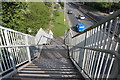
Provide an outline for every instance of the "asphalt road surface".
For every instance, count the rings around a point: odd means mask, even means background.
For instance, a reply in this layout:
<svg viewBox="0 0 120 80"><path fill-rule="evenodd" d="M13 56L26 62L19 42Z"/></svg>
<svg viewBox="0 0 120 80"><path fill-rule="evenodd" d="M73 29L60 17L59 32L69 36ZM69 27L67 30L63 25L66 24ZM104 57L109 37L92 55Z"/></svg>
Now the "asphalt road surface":
<svg viewBox="0 0 120 80"><path fill-rule="evenodd" d="M76 24L80 22L80 23L84 23L85 24L87 28L93 25L93 21L92 23L91 21L88 17L87 19L87 15L86 17L82 12L78 11L78 9L75 9L77 8L73 5L69 3L66 3L65 7L65 11L68 16L69 20L70 20L72 33L73 36L80 33L76 32L75 25L76 27ZM84 15L86 18L83 20L77 19L78 15L80 15L80 14ZM68 10L72 10L73 13L71 14L67 14Z"/></svg>

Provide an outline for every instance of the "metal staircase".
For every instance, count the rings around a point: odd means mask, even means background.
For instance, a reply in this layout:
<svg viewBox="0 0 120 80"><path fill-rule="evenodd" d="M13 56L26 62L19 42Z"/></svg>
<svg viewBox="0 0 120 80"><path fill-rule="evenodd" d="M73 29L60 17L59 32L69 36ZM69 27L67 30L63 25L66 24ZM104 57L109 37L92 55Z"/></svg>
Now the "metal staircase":
<svg viewBox="0 0 120 80"><path fill-rule="evenodd" d="M77 35L73 36L71 30L69 30L65 33L64 42L62 38L53 38L53 34L50 30L47 34L44 30L40 29L36 35L37 36L33 36L19 32L0 26L0 80L53 80L81 80L85 79L94 80L111 80L109 79L119 80L120 78L120 67L119 69L120 63L120 14L120 10L101 21L88 28L84 31Z"/></svg>
<svg viewBox="0 0 120 80"><path fill-rule="evenodd" d="M98 22L92 26L88 28L84 31L79 34L73 36L71 30L67 31L65 37L65 44L69 45L68 46L70 58L74 63L75 65L85 78L88 78L92 80L111 80L111 79L115 80L119 80L120 78L120 67L119 69L120 63L119 65L120 61L120 10L119 10L113 14L105 18L105 19Z"/></svg>
<svg viewBox="0 0 120 80"><path fill-rule="evenodd" d="M31 63L22 69L18 71L16 71L18 72L14 74L10 77L2 79L4 80L57 80L55 79L60 80L80 80L78 79L84 80L84 78L82 76L77 70L70 60L68 55L67 48L63 43L63 40L59 38L55 39L50 45L44 45L41 54L38 59L33 60ZM60 44L59 46L54 46L57 45Z"/></svg>

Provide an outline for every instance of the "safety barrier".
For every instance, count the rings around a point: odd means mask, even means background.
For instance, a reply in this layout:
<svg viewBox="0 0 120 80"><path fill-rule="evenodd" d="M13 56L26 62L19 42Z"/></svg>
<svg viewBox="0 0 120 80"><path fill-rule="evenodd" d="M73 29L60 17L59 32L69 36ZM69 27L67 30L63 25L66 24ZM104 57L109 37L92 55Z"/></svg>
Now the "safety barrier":
<svg viewBox="0 0 120 80"><path fill-rule="evenodd" d="M76 66L85 77L86 78L93 79L91 80L103 79L107 80L111 78L117 78L119 76L119 72L120 54L120 9L119 11L99 22L88 28L84 31L74 36L71 35L72 31L70 29L65 35L65 44L68 45L69 50L69 54L71 59L75 64Z"/></svg>
<svg viewBox="0 0 120 80"><path fill-rule="evenodd" d="M38 45L37 43L39 42L36 42L37 38L41 37L40 35L38 36L37 37L26 34L16 31L15 31L11 29L5 28L1 26L0 27L0 77L1 75L0 79L1 79L5 77L9 76L13 73L14 73L19 70L23 67L30 63L31 63L32 60L38 57L39 57L40 53L40 51L42 50L42 46L41 48L42 45L36 46ZM47 37L44 37L44 39L46 39L46 43L45 41L46 44L49 37L50 39L52 36L46 33L47 34L46 35L41 33L40 31L40 33L44 36L48 35L48 39ZM45 33L46 32L42 31L43 32ZM51 32L50 32L51 34L53 33ZM41 44L43 44L42 42Z"/></svg>

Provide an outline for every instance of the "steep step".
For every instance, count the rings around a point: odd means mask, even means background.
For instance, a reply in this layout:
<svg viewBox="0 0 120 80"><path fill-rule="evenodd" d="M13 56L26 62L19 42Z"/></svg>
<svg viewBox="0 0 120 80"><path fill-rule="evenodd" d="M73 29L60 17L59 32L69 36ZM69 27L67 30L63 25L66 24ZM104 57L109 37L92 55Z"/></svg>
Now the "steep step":
<svg viewBox="0 0 120 80"><path fill-rule="evenodd" d="M44 46L42 50L41 54L39 58L32 61L32 63L28 65L21 70L17 72L18 73L11 75L13 76L3 80L84 80L84 78L82 76L71 62L71 60L69 58L68 53L65 47L59 46L58 47L52 46ZM55 45L63 45L63 43L62 38L56 38L57 41L53 41L52 44Z"/></svg>
<svg viewBox="0 0 120 80"><path fill-rule="evenodd" d="M73 72L67 71L62 72L64 71L28 71L22 70L17 72L19 73L17 74L25 74L23 73L28 74L67 74L65 75L70 74L80 74L78 72L72 71Z"/></svg>
<svg viewBox="0 0 120 80"><path fill-rule="evenodd" d="M19 74L21 73L17 74L17 76L15 77L20 78L35 78L33 79L39 78L39 79L43 78L47 79L45 78L50 78L53 79L51 78L56 79L75 79L82 78L78 75L73 75L75 74L71 75L67 75L57 74Z"/></svg>
<svg viewBox="0 0 120 80"><path fill-rule="evenodd" d="M25 68L46 68L59 69L75 69L75 67L55 67L43 66L28 66Z"/></svg>
<svg viewBox="0 0 120 80"><path fill-rule="evenodd" d="M54 78L56 79L52 78L52 79L51 78L47 79L43 78L44 79L35 79L31 78L33 79L29 78L21 78L16 77L12 78L6 78L1 80L83 80L84 79L58 79Z"/></svg>
<svg viewBox="0 0 120 80"><path fill-rule="evenodd" d="M70 64L68 65L64 65L58 64L53 66L52 64L50 65L45 65L47 64L42 65L38 64L31 64L27 66L34 66L47 67L74 67L74 66Z"/></svg>
<svg viewBox="0 0 120 80"><path fill-rule="evenodd" d="M64 69L57 69L45 68L40 69L42 68L25 68L27 67L23 68L22 70L26 70L35 71L75 71L75 69L66 69L68 68Z"/></svg>

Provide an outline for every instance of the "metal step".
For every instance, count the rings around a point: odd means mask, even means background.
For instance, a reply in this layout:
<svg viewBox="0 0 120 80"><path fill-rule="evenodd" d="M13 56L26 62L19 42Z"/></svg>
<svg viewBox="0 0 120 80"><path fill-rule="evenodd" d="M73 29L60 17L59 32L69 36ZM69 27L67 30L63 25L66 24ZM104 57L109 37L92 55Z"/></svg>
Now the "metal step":
<svg viewBox="0 0 120 80"><path fill-rule="evenodd" d="M55 74L17 74L17 76L15 77L22 78L34 78L34 79L38 78L42 79L40 78L53 78L56 79L54 78L59 79L67 79L65 78L69 79L73 79L82 78L78 75L69 75Z"/></svg>
<svg viewBox="0 0 120 80"><path fill-rule="evenodd" d="M44 68L40 69L42 68L25 68L27 67L23 68L22 70L26 70L35 71L75 71L75 69L54 69Z"/></svg>
<svg viewBox="0 0 120 80"><path fill-rule="evenodd" d="M58 79L54 78L56 79L52 78L52 79L51 78L47 79L43 78L43 79L34 78L36 79L31 78L33 79L29 78L21 78L16 77L12 78L5 78L1 80L83 80L84 79Z"/></svg>
<svg viewBox="0 0 120 80"><path fill-rule="evenodd" d="M21 70L23 71L18 71L18 75L19 73L22 74L22 73L25 74L23 73L28 74L67 74L65 75L74 74L80 74L78 72L72 71L73 72L67 71L27 71Z"/></svg>
<svg viewBox="0 0 120 80"><path fill-rule="evenodd" d="M75 67L56 67L44 66L31 66L29 65L25 68L42 68L40 69L44 68L48 68L49 70L49 68L54 69L75 69Z"/></svg>
<svg viewBox="0 0 120 80"><path fill-rule="evenodd" d="M37 64L30 64L27 66L34 66L47 67L75 67L71 64L67 65L68 64L64 65L59 64L57 65L45 65L47 64L42 65L35 63Z"/></svg>

